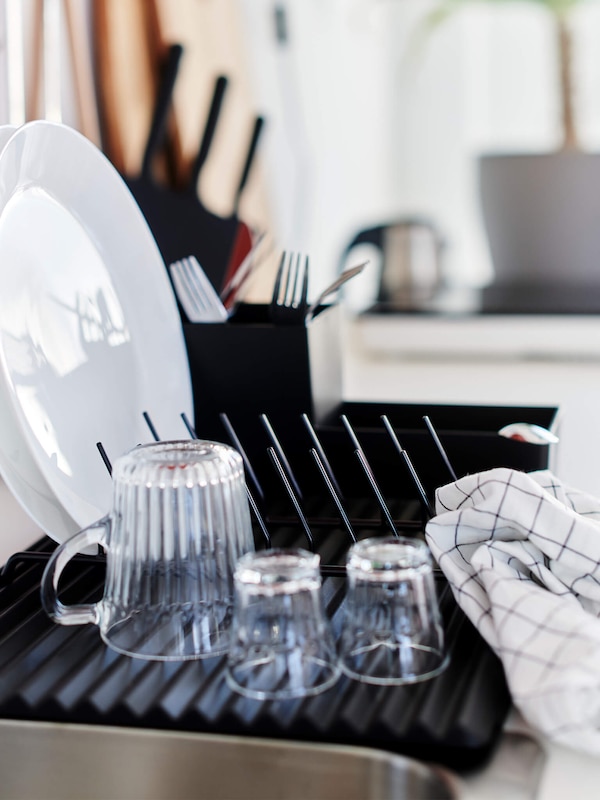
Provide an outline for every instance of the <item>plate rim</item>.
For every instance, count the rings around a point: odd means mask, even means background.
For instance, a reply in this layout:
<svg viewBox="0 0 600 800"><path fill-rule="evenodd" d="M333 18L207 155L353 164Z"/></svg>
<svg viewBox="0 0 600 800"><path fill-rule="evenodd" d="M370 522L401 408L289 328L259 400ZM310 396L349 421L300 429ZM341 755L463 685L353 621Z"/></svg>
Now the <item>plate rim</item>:
<svg viewBox="0 0 600 800"><path fill-rule="evenodd" d="M39 188L59 203L64 210L83 227L85 234L97 251L127 320L127 306L131 313L132 301L122 301L123 285L131 287L135 284L124 256L119 267L107 261L106 243L97 239L103 225L90 218L89 198L79 206L64 200L65 189L52 183L55 178L52 167L41 165L41 173L31 180L31 164L39 166L41 146L51 144L69 149L71 172L63 179L77 185L77 166L83 166L78 160L86 160L86 166L103 179L102 187L110 190L101 208L109 220L114 213L109 204L125 212L126 222L113 218L116 229L133 250L145 254L144 292L154 296L162 321L170 324L164 340L176 351L162 364L164 373L177 369L177 379L166 382L177 386L178 406L193 420L193 392L185 339L176 301L163 259L147 221L124 180L103 152L77 130L64 124L41 120L34 120L15 129L0 153L0 220L6 212L7 206L16 193L28 188ZM67 489L68 485L48 456L42 455L40 442L31 428L13 386L10 361L5 348L4 329L0 328L0 381L24 442L44 482L56 498L57 504L78 527L83 527L109 511L108 507L89 508L95 504L80 496L73 498ZM19 495L13 481L7 478L6 483L35 522L55 540L62 541L65 536L40 520ZM139 360L139 351L144 349L142 338L139 334L131 349L134 358ZM133 327L144 317L143 303L139 303ZM119 276L115 270L123 267L123 262L127 266ZM106 496L108 501L111 484L107 481ZM141 367L142 376L149 371ZM88 495L94 496L94 490L88 490ZM169 389L161 386L161 393ZM154 362L151 371L157 370Z"/></svg>

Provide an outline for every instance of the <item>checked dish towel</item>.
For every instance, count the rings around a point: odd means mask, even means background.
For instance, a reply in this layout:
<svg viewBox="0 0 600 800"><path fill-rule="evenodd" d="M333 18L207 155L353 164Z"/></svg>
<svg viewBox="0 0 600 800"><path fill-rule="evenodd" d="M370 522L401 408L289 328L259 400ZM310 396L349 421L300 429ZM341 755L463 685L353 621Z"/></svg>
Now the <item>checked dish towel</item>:
<svg viewBox="0 0 600 800"><path fill-rule="evenodd" d="M501 659L514 704L533 727L557 742L591 753L600 754L600 499L563 485L549 470L526 474L503 467L465 477L436 490L436 515L427 524L426 537L433 554L451 585L457 602Z"/></svg>

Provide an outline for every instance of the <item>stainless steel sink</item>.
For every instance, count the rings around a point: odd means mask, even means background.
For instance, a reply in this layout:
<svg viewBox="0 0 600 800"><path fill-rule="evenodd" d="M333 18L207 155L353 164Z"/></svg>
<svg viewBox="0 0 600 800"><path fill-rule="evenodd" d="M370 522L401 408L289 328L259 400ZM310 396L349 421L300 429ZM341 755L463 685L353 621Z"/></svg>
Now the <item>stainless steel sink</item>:
<svg viewBox="0 0 600 800"><path fill-rule="evenodd" d="M365 748L295 743L265 739L93 726L2 720L0 724L0 797L13 800L30 799L123 800L238 800L395 800L427 798L442 800L461 797L461 781L447 770L393 754Z"/></svg>

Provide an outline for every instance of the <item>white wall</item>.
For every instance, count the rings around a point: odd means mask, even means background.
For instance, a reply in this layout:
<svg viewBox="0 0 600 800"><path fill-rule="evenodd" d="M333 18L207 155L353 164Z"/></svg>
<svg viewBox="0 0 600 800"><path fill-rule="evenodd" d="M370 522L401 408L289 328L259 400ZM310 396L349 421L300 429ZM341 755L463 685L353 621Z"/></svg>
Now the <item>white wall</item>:
<svg viewBox="0 0 600 800"><path fill-rule="evenodd" d="M444 268L452 281L463 285L487 284L493 274L479 210L477 180L477 154L486 151L552 150L560 140L556 44L549 14L536 3L473 4L418 42L419 22L434 3L424 0L280 0L290 18L290 43L286 53L277 48L273 33L273 0L238 0L251 56L257 101L271 120L266 157L279 237L287 248L310 252L320 282L337 271L344 244L358 228L417 212L434 218L448 241ZM595 150L600 142L600 2L583 3L572 19L576 36L577 114L582 143ZM363 280L360 292L373 292L376 267Z"/></svg>
<svg viewBox="0 0 600 800"><path fill-rule="evenodd" d="M73 72L77 67L79 79L93 95L92 46L90 27L90 0L79 0L71 3L72 32L82 48L77 47L77 54L86 56L85 70L71 47L65 13L61 0L44 0L44 16L39 14L41 7L37 0L0 0L0 124L20 125L28 119L43 118L63 122L77 128L83 127L78 112ZM88 134L98 143L98 132L94 130Z"/></svg>

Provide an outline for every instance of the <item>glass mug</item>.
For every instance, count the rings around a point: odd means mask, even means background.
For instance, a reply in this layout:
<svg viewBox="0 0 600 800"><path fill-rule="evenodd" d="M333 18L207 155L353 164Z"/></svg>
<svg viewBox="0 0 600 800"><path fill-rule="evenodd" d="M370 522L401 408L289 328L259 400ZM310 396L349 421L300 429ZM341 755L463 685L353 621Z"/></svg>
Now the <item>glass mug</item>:
<svg viewBox="0 0 600 800"><path fill-rule="evenodd" d="M184 660L216 656L227 653L233 602L233 574L238 557L255 550L241 455L229 446L214 442L194 440L153 443L136 447L115 461L113 471L113 503L111 513L60 545L50 559L42 579L42 605L53 621L64 625L97 624L104 642L119 653L141 658L163 660ZM98 603L66 606L57 597L58 580L67 562L79 551L98 543L107 551L107 568L103 597Z"/></svg>

